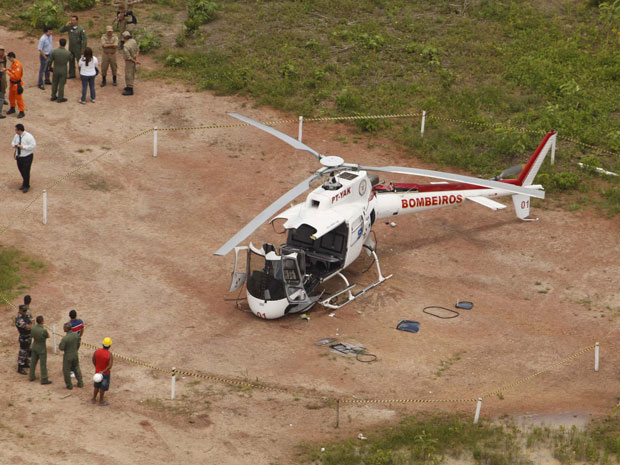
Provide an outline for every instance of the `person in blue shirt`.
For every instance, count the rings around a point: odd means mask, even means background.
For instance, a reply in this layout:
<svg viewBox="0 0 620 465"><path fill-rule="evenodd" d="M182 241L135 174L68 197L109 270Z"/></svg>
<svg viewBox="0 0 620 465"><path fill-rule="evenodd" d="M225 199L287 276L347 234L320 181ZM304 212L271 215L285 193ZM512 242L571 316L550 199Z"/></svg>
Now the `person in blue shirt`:
<svg viewBox="0 0 620 465"><path fill-rule="evenodd" d="M48 26L43 27L44 32L39 41L38 48L40 65L38 77L38 86L41 90L45 90L44 83L49 85L53 83L50 80L50 73L47 64L48 59L53 49L53 45L52 28ZM45 76L45 81L43 81L43 76Z"/></svg>

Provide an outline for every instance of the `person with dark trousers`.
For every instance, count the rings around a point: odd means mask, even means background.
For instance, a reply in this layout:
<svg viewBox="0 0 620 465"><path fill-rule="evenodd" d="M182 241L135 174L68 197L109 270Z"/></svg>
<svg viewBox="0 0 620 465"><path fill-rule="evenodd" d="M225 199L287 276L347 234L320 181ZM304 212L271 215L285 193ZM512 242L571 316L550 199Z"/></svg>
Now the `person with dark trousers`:
<svg viewBox="0 0 620 465"><path fill-rule="evenodd" d="M19 305L18 314L15 319L15 325L19 333L19 337L18 342L19 342L18 365L17 372L23 375L27 374L25 369L30 367L31 346L32 340L31 330L33 323L31 316L28 311L28 307L25 305Z"/></svg>
<svg viewBox="0 0 620 465"><path fill-rule="evenodd" d="M52 92L50 100L60 103L66 102L67 100L64 96L64 89L67 78L67 70L68 64L72 58L72 54L65 48L66 42L66 38L61 38L59 41L59 47L53 50L48 61L48 68L53 68Z"/></svg>
<svg viewBox="0 0 620 465"><path fill-rule="evenodd" d="M36 146L36 142L34 138L30 133L26 132L23 124L16 124L15 129L16 134L14 137L11 145L13 146L15 150L14 157L17 162L18 169L23 179L23 183L20 189L23 193L27 193L30 187L30 172L33 159L33 151Z"/></svg>
<svg viewBox="0 0 620 465"><path fill-rule="evenodd" d="M50 73L47 64L48 59L53 50L53 45L52 28L46 25L43 30L44 32L39 41L38 47L40 66L38 76L38 86L41 90L45 90L44 84L53 84L50 80ZM45 76L45 82L43 79Z"/></svg>

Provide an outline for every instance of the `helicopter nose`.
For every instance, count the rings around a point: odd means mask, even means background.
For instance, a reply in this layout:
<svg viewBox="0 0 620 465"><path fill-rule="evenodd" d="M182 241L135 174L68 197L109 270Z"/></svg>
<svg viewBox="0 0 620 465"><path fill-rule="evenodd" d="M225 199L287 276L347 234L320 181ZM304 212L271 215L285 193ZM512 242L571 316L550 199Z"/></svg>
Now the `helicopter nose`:
<svg viewBox="0 0 620 465"><path fill-rule="evenodd" d="M247 293L248 304L251 310L257 317L265 319L275 319L283 317L285 315L285 311L289 304L288 300L285 298L277 300L269 300L259 299L253 296L249 293Z"/></svg>

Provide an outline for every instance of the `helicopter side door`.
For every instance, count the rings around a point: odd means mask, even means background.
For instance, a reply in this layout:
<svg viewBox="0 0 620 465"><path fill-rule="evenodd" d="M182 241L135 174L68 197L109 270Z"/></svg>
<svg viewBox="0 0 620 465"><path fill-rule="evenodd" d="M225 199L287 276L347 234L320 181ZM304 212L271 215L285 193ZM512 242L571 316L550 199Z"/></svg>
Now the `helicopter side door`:
<svg viewBox="0 0 620 465"><path fill-rule="evenodd" d="M235 247L235 263L234 268L232 274L232 279L230 287L228 292L232 292L240 288L247 280L250 268L250 251L249 247L245 246L241 246L239 247ZM239 255L242 250L246 250L246 265L245 272L238 271L239 261Z"/></svg>
<svg viewBox="0 0 620 465"><path fill-rule="evenodd" d="M302 251L288 255L282 255L282 273L286 295L289 302L296 304L309 304L312 302L307 293L304 286L304 276L301 271L302 268L305 269L304 262L304 255ZM302 265L300 268L300 260Z"/></svg>

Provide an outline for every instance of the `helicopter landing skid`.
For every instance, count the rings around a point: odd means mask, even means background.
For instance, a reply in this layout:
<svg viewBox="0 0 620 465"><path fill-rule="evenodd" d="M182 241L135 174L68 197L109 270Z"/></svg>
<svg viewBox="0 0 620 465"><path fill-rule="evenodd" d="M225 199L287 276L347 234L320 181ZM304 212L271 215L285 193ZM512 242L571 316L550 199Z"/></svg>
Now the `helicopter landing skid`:
<svg viewBox="0 0 620 465"><path fill-rule="evenodd" d="M339 272L336 274L344 280L346 287L335 294L318 302L324 307L332 309L338 309L358 298L362 296L367 292L392 277L392 275L384 276L382 274L378 258L374 250L370 250L375 260L376 265L379 278L376 282L369 285L357 293L352 292L352 289L358 284L350 284L345 276ZM347 292L346 299L340 303L337 302L339 297Z"/></svg>

